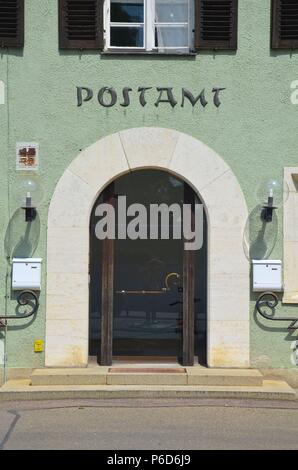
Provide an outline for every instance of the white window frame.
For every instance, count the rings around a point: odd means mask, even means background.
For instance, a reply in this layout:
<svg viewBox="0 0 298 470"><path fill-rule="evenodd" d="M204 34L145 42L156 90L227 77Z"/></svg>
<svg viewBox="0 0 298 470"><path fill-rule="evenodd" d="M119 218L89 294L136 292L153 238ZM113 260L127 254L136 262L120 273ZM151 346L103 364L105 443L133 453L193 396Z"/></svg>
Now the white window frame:
<svg viewBox="0 0 298 470"><path fill-rule="evenodd" d="M104 7L104 18L105 40L105 50L113 52L148 52L181 54L182 53L187 54L193 51L194 45L194 0L188 0L188 23L170 23L156 23L154 18L155 4L155 0L144 0L144 23L112 23L110 20L111 4L111 0L105 0ZM110 42L111 36L110 34L111 26L124 27L139 27L143 26L144 42L144 47L125 47L111 46ZM188 45L180 47L155 47L155 26L176 28L174 27L188 26ZM158 51L162 48L162 52Z"/></svg>

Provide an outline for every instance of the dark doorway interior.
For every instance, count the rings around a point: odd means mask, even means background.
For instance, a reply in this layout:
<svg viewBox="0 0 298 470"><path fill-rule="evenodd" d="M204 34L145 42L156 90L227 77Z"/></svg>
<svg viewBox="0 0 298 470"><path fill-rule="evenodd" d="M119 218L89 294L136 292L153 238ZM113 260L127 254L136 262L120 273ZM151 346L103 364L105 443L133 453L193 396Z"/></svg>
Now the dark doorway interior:
<svg viewBox="0 0 298 470"><path fill-rule="evenodd" d="M134 203L142 204L149 209L150 204L168 204L188 202L200 202L193 191L186 183L164 171L154 170L139 170L123 176L116 180L99 197L92 212L90 227L90 297L89 352L90 356L97 356L100 364L108 364L122 359L127 362L138 362L142 361L161 362L191 362L191 354L202 365L206 365L207 287L207 223L204 215L204 243L201 249L190 253L184 252L184 241L175 239L163 240L129 240L99 241L95 235L95 228L99 218L95 216L96 207L102 202L111 202L117 211L118 195L126 196L127 206ZM175 222L174 217L171 221L171 230ZM190 311L190 316L185 314L185 309ZM193 290L188 286L193 281ZM188 292L191 296L191 301L187 296ZM193 349L191 343L193 337L194 342Z"/></svg>

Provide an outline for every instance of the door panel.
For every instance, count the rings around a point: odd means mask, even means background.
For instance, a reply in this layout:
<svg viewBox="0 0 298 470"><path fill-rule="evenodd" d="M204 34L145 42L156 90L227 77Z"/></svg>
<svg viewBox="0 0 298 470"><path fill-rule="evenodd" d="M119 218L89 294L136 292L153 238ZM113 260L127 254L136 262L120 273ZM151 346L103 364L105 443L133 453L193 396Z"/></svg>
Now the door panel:
<svg viewBox="0 0 298 470"><path fill-rule="evenodd" d="M126 355L145 356L172 356L181 359L182 355L182 334L183 240L149 240L127 240L115 240L114 315L114 331L113 354L117 356ZM116 193L127 196L127 206L136 202L144 205L149 215L150 204L170 204L177 203L181 205L184 195L184 184L166 173L149 170L128 175L117 181L115 185ZM170 234L175 222L170 218Z"/></svg>
<svg viewBox="0 0 298 470"><path fill-rule="evenodd" d="M114 303L114 335L113 354L117 356L125 355L150 356L174 356L181 359L182 353L182 285L183 259L180 240L155 241L149 240L116 240L115 245L115 271L114 286L115 290Z"/></svg>
<svg viewBox="0 0 298 470"><path fill-rule="evenodd" d="M103 246L102 257L102 277L101 281L102 285L101 289L102 291L102 304L101 311L106 313L101 318L101 333L102 337L101 346L101 354L97 359L104 365L112 365L113 322L113 316L114 306L113 302L114 296L113 297L114 281L114 240L108 238L102 241ZM104 192L103 197L103 203L114 206L115 197L114 194L114 183L111 183Z"/></svg>

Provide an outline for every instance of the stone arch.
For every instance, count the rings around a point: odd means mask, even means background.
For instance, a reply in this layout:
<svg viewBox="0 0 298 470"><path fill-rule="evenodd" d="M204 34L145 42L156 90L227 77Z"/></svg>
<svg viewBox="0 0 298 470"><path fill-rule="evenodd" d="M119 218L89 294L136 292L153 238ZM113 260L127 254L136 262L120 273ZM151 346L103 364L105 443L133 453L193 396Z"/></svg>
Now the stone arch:
<svg viewBox="0 0 298 470"><path fill-rule="evenodd" d="M153 168L166 170L180 177L192 186L204 203L208 219L208 333L207 358L209 367L249 367L249 263L244 254L242 241L244 229L248 214L245 199L235 175L223 159L207 146L195 138L171 129L157 128L133 128L110 135L98 141L79 154L64 172L55 189L50 205L48 217L47 248L46 350L46 367L86 367L88 362L89 277L88 273L89 257L89 219L94 204L99 194L108 183L126 172L142 168Z"/></svg>

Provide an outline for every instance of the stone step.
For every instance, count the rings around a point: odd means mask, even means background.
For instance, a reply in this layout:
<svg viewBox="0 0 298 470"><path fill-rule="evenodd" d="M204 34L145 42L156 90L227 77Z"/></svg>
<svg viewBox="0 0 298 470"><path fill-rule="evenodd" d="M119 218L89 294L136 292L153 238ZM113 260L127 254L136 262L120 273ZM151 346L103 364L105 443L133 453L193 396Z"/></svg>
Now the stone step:
<svg viewBox="0 0 298 470"><path fill-rule="evenodd" d="M253 369L215 369L200 367L194 367L190 368L187 368L188 378L188 385L233 386L262 386L263 382L263 376L259 370Z"/></svg>
<svg viewBox="0 0 298 470"><path fill-rule="evenodd" d="M123 368L113 368L97 367L82 369L38 369L34 370L31 376L31 385L34 387L39 386L80 385L84 386L93 385L151 385L178 386L182 385L189 386L193 385L204 386L221 386L225 387L232 386L262 386L263 380L263 376L258 370L248 369L211 369L199 367L173 369L169 368Z"/></svg>
<svg viewBox="0 0 298 470"><path fill-rule="evenodd" d="M108 367L96 367L92 368L52 368L35 369L31 375L31 385L33 386L78 385L102 385L107 383L106 376L108 372Z"/></svg>
<svg viewBox="0 0 298 470"><path fill-rule="evenodd" d="M0 401L42 400L79 399L150 398L237 398L276 400L297 400L295 391L285 382L281 381L264 381L262 386L210 386L186 385L175 386L147 385L72 385L30 386L30 380L12 380L7 382L4 386L0 388Z"/></svg>

